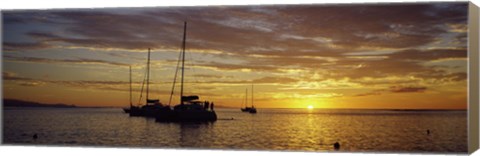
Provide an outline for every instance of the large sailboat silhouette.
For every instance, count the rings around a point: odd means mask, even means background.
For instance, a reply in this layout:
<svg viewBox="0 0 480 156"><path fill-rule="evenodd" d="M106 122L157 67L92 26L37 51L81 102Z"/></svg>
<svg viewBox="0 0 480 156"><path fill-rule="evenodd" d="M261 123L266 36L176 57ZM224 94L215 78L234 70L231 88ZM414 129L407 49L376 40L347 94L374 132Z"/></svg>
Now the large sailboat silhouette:
<svg viewBox="0 0 480 156"><path fill-rule="evenodd" d="M211 103L206 101L204 102L199 101L199 96L197 95L184 96L184 72L186 41L186 35L187 21L184 24L184 30L181 55L181 59L178 60L182 62L181 71L181 79L180 100L180 104L174 106L173 109L170 107L170 103L167 105L160 103L160 99L149 99L150 59L150 47L148 50L147 68L146 77L146 104L142 106L133 106L130 101L130 108L125 108L124 111L132 116L155 117L157 122L192 122L215 121L217 120L217 116L214 110L214 104L212 101ZM175 86L177 72L176 71L172 91L172 97ZM141 87L140 101L142 96L143 90L143 84ZM131 75L131 69L130 72ZM131 87L130 90L131 93Z"/></svg>
<svg viewBox="0 0 480 156"><path fill-rule="evenodd" d="M165 121L188 122L217 121L217 116L214 110L214 104L206 101L205 102L199 101L199 95L194 95L184 96L184 77L185 69L184 71L185 58L186 42L186 38L187 22L184 22L184 29L182 46L181 57L181 77L180 100L180 104L174 106L172 110L167 113L163 112L156 114L156 121L162 122ZM175 79L173 84L175 87ZM172 94L174 88L172 88Z"/></svg>

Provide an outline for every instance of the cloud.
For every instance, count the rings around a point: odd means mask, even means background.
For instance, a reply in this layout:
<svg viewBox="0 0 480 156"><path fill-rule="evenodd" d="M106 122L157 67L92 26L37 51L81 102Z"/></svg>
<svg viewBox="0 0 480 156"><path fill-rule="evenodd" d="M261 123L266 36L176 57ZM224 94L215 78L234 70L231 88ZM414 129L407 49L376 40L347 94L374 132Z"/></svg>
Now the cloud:
<svg viewBox="0 0 480 156"><path fill-rule="evenodd" d="M361 93L353 95L354 97L371 96L375 96L384 94L389 93L421 93L426 91L427 89L427 87L421 86L403 86L399 85L397 86L391 86L385 89L377 89L369 92L363 93Z"/></svg>
<svg viewBox="0 0 480 156"><path fill-rule="evenodd" d="M250 51L249 47L272 47L277 52L291 51L298 47L305 49L324 51L354 50L363 47L379 47L398 48L413 47L426 44L433 41L440 34L448 32L439 26L447 23L457 31L465 29L462 25L466 25L466 3L449 3L449 9L436 7L430 4L378 5L340 5L336 6L328 5L291 5L231 7L197 7L109 9L100 11L86 10L69 10L10 12L5 12L6 25L12 24L16 21L25 21L32 20L41 24L58 26L65 33L45 32L55 34L42 39L62 43L66 43L79 47L102 48L138 49L155 48L178 48L181 42L183 23L184 19L189 21L187 43L187 47L195 49L206 49L238 54L247 52L251 54L262 54L262 52ZM34 34L39 32L29 32Z"/></svg>
<svg viewBox="0 0 480 156"><path fill-rule="evenodd" d="M406 50L398 52L388 55L389 57L393 59L404 60L421 60L421 61L425 60L429 61L442 59L453 58L466 58L467 56L467 50L465 49L439 49L427 50L419 51L421 50L408 49L410 50Z"/></svg>
<svg viewBox="0 0 480 156"><path fill-rule="evenodd" d="M3 43L3 47L5 51L15 51L30 50L34 50L43 49L51 47L51 45L49 45L41 41L42 42L26 43L21 43L5 42Z"/></svg>
<svg viewBox="0 0 480 156"><path fill-rule="evenodd" d="M41 86L45 85L47 83L40 81L28 81L30 82L25 82L19 83L19 85L24 86L32 87Z"/></svg>
<svg viewBox="0 0 480 156"><path fill-rule="evenodd" d="M114 62L110 61L93 59L52 59L48 58L28 57L18 57L8 56L4 56L2 57L7 58L7 61L17 61L21 62L40 63L50 63L69 64L100 64L104 65L121 66L130 66L130 64Z"/></svg>
<svg viewBox="0 0 480 156"><path fill-rule="evenodd" d="M267 77L256 78L258 79L246 80L230 80L218 79L212 80L198 81L194 83L203 84L209 84L224 85L251 84L279 84L283 85L290 84L300 81L297 79L279 76L275 77L271 76L265 76Z"/></svg>
<svg viewBox="0 0 480 156"><path fill-rule="evenodd" d="M397 93L404 93L419 92L423 92L428 88L426 87L420 87L404 86L391 86L389 89L390 92Z"/></svg>
<svg viewBox="0 0 480 156"><path fill-rule="evenodd" d="M217 79L224 78L233 78L233 76L228 76L216 75L202 74L197 74L193 75L193 77L206 78L213 78Z"/></svg>
<svg viewBox="0 0 480 156"><path fill-rule="evenodd" d="M264 78L255 79L251 82L256 83L271 83L288 84L298 82L299 80L291 78L285 77L262 77Z"/></svg>
<svg viewBox="0 0 480 156"><path fill-rule="evenodd" d="M252 64L268 66L273 66L277 68L275 69L284 68L313 68L313 69L321 67L325 64L332 63L328 60L331 58L325 57L317 57L306 55L302 55L302 53L300 52L292 52L290 53L298 54L298 56L282 56L272 57L256 58L250 59L248 64ZM319 55L323 53L319 52Z"/></svg>
<svg viewBox="0 0 480 156"><path fill-rule="evenodd" d="M83 86L100 85L124 85L129 84L129 82L119 81L51 81L49 82L60 83L75 86Z"/></svg>
<svg viewBox="0 0 480 156"><path fill-rule="evenodd" d="M207 62L201 62L195 65L195 66L203 68L209 68L219 70L237 71L241 70L248 71L268 71L270 72L278 70L278 67L277 67L273 65L265 65L245 64L235 64L223 63L211 61Z"/></svg>
<svg viewBox="0 0 480 156"><path fill-rule="evenodd" d="M467 80L468 76L468 74L464 72L459 72L461 73L453 73L449 74L446 76L444 77L449 78L451 78L452 81L463 81Z"/></svg>
<svg viewBox="0 0 480 156"><path fill-rule="evenodd" d="M23 77L17 75L16 73L7 71L4 71L2 72L3 80L32 80L31 78L27 78Z"/></svg>
<svg viewBox="0 0 480 156"><path fill-rule="evenodd" d="M415 50L411 49L392 53L393 54L382 54L382 56L389 56L383 59L371 60L366 60L350 58L339 59L334 64L321 66L324 68L328 68L333 77L341 78L344 77L348 77L354 79L360 79L364 77L380 78L383 77L396 76L400 77L409 76L413 76L423 78L442 78L442 76L452 76L447 71L435 69L437 67L423 65L424 62L449 58L466 58L467 50L434 49L436 50ZM439 76L437 77L428 76L433 74Z"/></svg>
<svg viewBox="0 0 480 156"><path fill-rule="evenodd" d="M368 96L381 95L381 93L379 92L373 91L375 92L371 92L356 94L353 96L357 97Z"/></svg>
<svg viewBox="0 0 480 156"><path fill-rule="evenodd" d="M3 81L13 81L17 83L18 85L30 87L42 86L46 84L46 82L42 80L40 80L18 76L18 74L13 72L7 71L2 71Z"/></svg>

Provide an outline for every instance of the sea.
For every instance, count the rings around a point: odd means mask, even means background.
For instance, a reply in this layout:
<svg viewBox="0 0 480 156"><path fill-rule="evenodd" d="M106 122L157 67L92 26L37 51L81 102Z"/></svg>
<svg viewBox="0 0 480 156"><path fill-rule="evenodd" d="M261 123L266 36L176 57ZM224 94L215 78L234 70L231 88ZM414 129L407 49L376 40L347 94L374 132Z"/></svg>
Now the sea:
<svg viewBox="0 0 480 156"><path fill-rule="evenodd" d="M3 108L3 144L16 145L68 146L146 148L179 149L211 149L234 150L277 151L307 151L324 152L335 151L333 144L337 142L341 145L338 151L342 152L425 153L467 153L468 140L467 131L467 111L450 111L374 110L328 109L259 109L257 114L242 113L239 109L215 109L219 120L209 123L161 123L152 118L136 117L131 117L119 108ZM37 134L38 138L33 140L33 134Z"/></svg>

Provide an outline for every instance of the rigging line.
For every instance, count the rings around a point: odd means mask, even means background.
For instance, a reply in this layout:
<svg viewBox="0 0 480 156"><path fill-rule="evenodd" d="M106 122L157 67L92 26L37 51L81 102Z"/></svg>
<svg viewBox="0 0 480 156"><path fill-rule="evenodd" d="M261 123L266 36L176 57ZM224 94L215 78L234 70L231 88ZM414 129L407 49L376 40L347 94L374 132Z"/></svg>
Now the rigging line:
<svg viewBox="0 0 480 156"><path fill-rule="evenodd" d="M161 80L156 82L153 80L158 79L158 76L154 74L156 72L151 72L153 68L153 71L155 68L151 66L153 65L154 66L159 64L158 61L150 59L150 64L153 64L151 65L149 65L149 84L152 85L156 85L156 88L155 86L151 87L149 87L150 89L149 94L150 92L150 97L153 97L153 99L159 100L160 98L162 83L162 81ZM150 58L153 57L153 53L152 55ZM151 50L152 54L153 52L153 50ZM156 96L157 98L154 97ZM155 95L152 95L153 94Z"/></svg>
<svg viewBox="0 0 480 156"><path fill-rule="evenodd" d="M253 91L254 87L253 89L253 81L252 83L251 96L252 100L251 98L252 109L254 106L253 101L254 103L253 98L254 98L253 95L254 97Z"/></svg>
<svg viewBox="0 0 480 156"><path fill-rule="evenodd" d="M145 71L144 80L143 78L142 84L140 96L138 103L139 106L141 103L142 96L145 83L147 73Z"/></svg>
<svg viewBox="0 0 480 156"><path fill-rule="evenodd" d="M146 101L148 104L149 96L149 86L150 70L150 48L148 48L148 54L147 69L147 83L146 87L147 85L146 92Z"/></svg>
<svg viewBox="0 0 480 156"><path fill-rule="evenodd" d="M245 99L244 103L245 107L249 107L247 106L248 104L248 98L247 100L248 96L248 89L247 87L245 91L246 95L245 93Z"/></svg>
<svg viewBox="0 0 480 156"><path fill-rule="evenodd" d="M176 81L178 73L178 69L180 64L180 61L182 54L180 51L179 57L177 63L177 65L175 71L174 80L172 86L172 88L170 96L168 105L170 106L174 92Z"/></svg>
<svg viewBox="0 0 480 156"><path fill-rule="evenodd" d="M199 82L196 76L193 75L196 75L195 65L193 59L192 54L188 53L187 54L190 60L189 64L191 68L189 68L192 72L193 78L195 83L191 83L193 84L190 86L195 86L190 88L196 88L194 87L198 86L198 82Z"/></svg>

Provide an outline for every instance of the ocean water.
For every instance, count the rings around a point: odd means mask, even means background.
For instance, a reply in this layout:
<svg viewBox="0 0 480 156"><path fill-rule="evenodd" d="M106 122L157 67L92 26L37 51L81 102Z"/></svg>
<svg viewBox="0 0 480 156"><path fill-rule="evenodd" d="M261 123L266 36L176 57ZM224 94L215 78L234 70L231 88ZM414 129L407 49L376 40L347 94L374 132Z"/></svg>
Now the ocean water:
<svg viewBox="0 0 480 156"><path fill-rule="evenodd" d="M219 120L212 123L159 123L154 120L141 117L130 117L119 109L105 108L3 108L3 143L17 145L87 146L114 147L178 148L201 149L265 150L312 151L334 151L332 143L339 142L341 146L339 151L358 152L390 152L467 153L467 111L406 111L376 110L292 109L259 109L257 114L242 113L239 109L216 109ZM38 139L31 139L36 132Z"/></svg>

